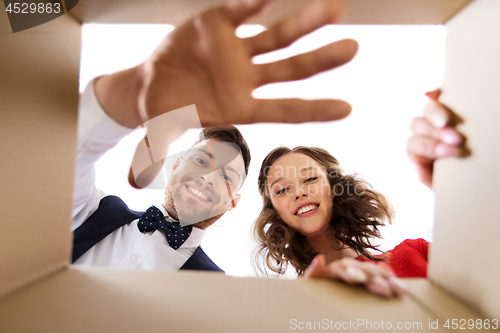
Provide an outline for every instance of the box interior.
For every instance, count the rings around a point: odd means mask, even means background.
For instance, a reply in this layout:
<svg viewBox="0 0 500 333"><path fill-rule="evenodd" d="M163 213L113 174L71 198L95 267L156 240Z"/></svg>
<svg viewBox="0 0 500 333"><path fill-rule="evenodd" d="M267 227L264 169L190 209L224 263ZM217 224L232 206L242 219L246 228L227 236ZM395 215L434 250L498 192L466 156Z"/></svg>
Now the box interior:
<svg viewBox="0 0 500 333"><path fill-rule="evenodd" d="M177 273L118 271L103 269L77 269L69 267L71 244L70 230L78 96L78 78L82 23L177 23L200 9L218 2L194 1L150 1L146 2L81 0L72 12L46 24L15 34L11 34L6 13L0 15L1 72L0 95L3 110L0 114L0 140L4 157L0 161L1 170L0 207L4 213L0 223L0 264L8 269L0 269L0 331L6 331L85 331L135 331L146 328L152 331L164 331L166 326L177 327L176 331L225 331L282 331L288 329L290 320L313 321L326 318L341 322L353 318L380 320L423 321L450 318L500 317L499 287L494 280L500 270L495 261L498 207L495 202L499 178L494 174L499 161L499 141L494 139L500 101L498 96L500 71L498 63L500 47L491 41L498 40L500 28L495 16L500 6L497 0L477 0L456 15L469 1L375 1L368 0L346 1L345 24L439 24L447 22L446 70L443 85L443 102L461 114L465 121L461 129L469 138L469 146L474 153L469 159L442 161L436 168L435 182L436 200L435 242L432 247L429 280L410 279L408 294L400 299L385 300L372 296L360 288L347 288L341 283L325 281L254 279L233 278L209 273ZM276 12L265 16L266 23L274 20L299 2L276 2ZM166 315L176 319L169 325L160 319ZM197 313L196 319L180 320L189 313ZM30 320L26 320L25 310L30 311ZM144 310L152 306L152 313Z"/></svg>

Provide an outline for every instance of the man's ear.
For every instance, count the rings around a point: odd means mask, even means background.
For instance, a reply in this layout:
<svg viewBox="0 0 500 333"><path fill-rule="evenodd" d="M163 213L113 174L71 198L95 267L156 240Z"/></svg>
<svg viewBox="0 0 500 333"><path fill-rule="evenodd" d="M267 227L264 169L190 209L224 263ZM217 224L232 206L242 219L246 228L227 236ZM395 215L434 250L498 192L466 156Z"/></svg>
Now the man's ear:
<svg viewBox="0 0 500 333"><path fill-rule="evenodd" d="M180 163L183 159L182 155L181 157L178 158L172 167L172 172L175 171L180 164Z"/></svg>
<svg viewBox="0 0 500 333"><path fill-rule="evenodd" d="M236 207L238 203L241 198L241 195L240 194L236 194L235 199L232 201L230 206L227 211L230 211Z"/></svg>

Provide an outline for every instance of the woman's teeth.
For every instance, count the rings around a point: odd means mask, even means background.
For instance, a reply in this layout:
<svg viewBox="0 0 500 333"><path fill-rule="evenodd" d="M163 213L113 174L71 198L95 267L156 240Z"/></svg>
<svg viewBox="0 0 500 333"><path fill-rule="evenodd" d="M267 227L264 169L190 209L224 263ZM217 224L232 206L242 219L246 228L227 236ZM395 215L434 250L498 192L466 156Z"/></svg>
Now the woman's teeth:
<svg viewBox="0 0 500 333"><path fill-rule="evenodd" d="M297 215L299 215L305 213L314 209L318 206L316 205L307 205L309 206L305 206L298 210Z"/></svg>

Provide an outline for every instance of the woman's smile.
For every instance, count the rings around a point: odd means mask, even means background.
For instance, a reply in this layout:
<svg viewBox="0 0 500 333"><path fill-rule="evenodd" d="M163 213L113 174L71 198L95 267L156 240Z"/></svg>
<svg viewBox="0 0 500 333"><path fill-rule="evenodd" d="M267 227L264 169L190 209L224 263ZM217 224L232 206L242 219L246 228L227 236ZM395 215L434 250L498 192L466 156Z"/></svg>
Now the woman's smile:
<svg viewBox="0 0 500 333"><path fill-rule="evenodd" d="M267 177L268 190L270 194L272 205L283 221L289 226L300 232L303 236L316 236L327 231L332 215L333 208L332 193L328 177L320 164L310 157L304 154L296 153L290 153L279 158L271 165Z"/></svg>
<svg viewBox="0 0 500 333"><path fill-rule="evenodd" d="M294 214L295 215L299 217L305 217L310 216L316 212L318 207L319 207L319 204L313 203L304 203L306 204L302 204L297 207Z"/></svg>

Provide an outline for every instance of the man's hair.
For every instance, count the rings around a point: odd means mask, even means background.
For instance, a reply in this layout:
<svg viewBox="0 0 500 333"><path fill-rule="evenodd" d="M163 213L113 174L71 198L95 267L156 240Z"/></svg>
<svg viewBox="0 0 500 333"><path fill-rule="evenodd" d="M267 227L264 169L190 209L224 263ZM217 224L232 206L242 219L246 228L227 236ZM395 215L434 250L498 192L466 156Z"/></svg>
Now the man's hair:
<svg viewBox="0 0 500 333"><path fill-rule="evenodd" d="M199 143L205 140L212 139L218 140L224 142L232 143L236 144L239 148L241 152L243 158L245 169L245 174L248 175L248 170L251 158L250 151L248 146L245 140L239 130L235 126L229 125L224 126L212 127L205 128L201 131L197 140L194 144Z"/></svg>

